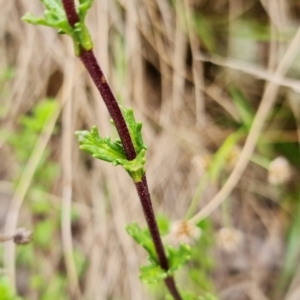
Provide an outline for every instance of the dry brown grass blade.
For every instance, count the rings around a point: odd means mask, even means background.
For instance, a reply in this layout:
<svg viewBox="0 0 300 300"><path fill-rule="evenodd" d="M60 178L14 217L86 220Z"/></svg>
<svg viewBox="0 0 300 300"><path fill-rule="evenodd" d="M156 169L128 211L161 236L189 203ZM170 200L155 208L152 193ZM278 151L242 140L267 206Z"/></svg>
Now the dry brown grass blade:
<svg viewBox="0 0 300 300"><path fill-rule="evenodd" d="M173 72L172 85L172 102L174 111L177 112L182 106L184 102L185 88L185 77L181 74L185 74L186 65L185 61L187 53L187 39L185 31L186 24L185 23L182 12L183 9L181 1L176 1L175 7L176 15L176 24L174 36L174 47L173 60L172 65L174 69Z"/></svg>
<svg viewBox="0 0 300 300"><path fill-rule="evenodd" d="M205 62L210 62L214 64L243 72L253 76L260 79L268 81L281 86L287 87L292 89L298 93L300 93L300 81L296 79L288 78L281 75L276 74L270 70L267 70L258 66L245 62L229 58L223 58L215 55L211 55L199 54L198 59Z"/></svg>
<svg viewBox="0 0 300 300"><path fill-rule="evenodd" d="M300 293L299 280L300 282L300 267L298 266L296 271L291 282L287 292L286 293L284 300L295 300L299 299Z"/></svg>
<svg viewBox="0 0 300 300"><path fill-rule="evenodd" d="M74 253L71 228L71 212L73 193L73 188L72 184L73 178L73 170L72 153L74 137L73 119L72 90L74 83L74 79L75 63L74 59L69 59L65 61L64 75L65 73L65 81L63 87L62 95L63 99L66 99L62 114L62 177L62 188L61 223L62 245L63 252L67 273L68 283L69 289L73 299L82 299L76 267L74 260Z"/></svg>
<svg viewBox="0 0 300 300"><path fill-rule="evenodd" d="M204 79L203 74L204 76L203 66L201 61L198 61L197 57L200 49L199 41L191 26L192 10L188 2L190 1L184 0L184 9L185 17L187 25L187 29L189 38L189 42L191 47L192 57L192 71L194 82L194 89L196 108L196 125L198 129L199 129L205 125L205 105L204 100L203 90L205 90Z"/></svg>
<svg viewBox="0 0 300 300"><path fill-rule="evenodd" d="M276 100L276 97L279 86L269 81L267 84L259 107L244 146L238 161L228 179L222 188L214 198L199 212L195 216L191 218L191 222L195 223L195 224L212 213L228 196L234 188L240 179L250 159L255 147L257 141L263 128L266 117ZM277 69L276 68L275 76L284 76L299 51L300 45L300 30L299 28L288 48Z"/></svg>

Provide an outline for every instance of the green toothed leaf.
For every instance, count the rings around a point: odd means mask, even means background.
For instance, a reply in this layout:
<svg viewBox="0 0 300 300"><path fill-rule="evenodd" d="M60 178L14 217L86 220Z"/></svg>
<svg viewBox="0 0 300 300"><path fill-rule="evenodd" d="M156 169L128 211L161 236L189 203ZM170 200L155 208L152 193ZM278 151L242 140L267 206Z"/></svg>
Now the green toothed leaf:
<svg viewBox="0 0 300 300"><path fill-rule="evenodd" d="M75 27L74 32L76 35L75 41L76 41L78 46L82 46L85 50L89 50L93 48L93 46L91 38L89 32L87 28L83 23L79 22L80 23L76 23L74 29Z"/></svg>
<svg viewBox="0 0 300 300"><path fill-rule="evenodd" d="M94 126L90 131L77 131L75 134L77 135L80 146L80 150L81 149L89 153L94 157L112 163L116 165L120 164L118 160L126 159L124 152L122 147L118 141L112 142L109 136L104 138L100 137L98 133L98 129Z"/></svg>
<svg viewBox="0 0 300 300"><path fill-rule="evenodd" d="M35 25L41 25L51 27L56 29L60 34L63 33L67 34L71 37L73 41L75 54L78 56L80 53L81 49L87 50L91 50L93 47L92 41L88 30L84 23L87 10L91 7L93 0L81 0L79 6L76 8L78 13L79 21L75 25L73 29L69 24L64 10L61 1L57 0L40 0L44 5L46 9L45 9L43 18L38 18L33 15L29 13L25 14L22 18L22 20Z"/></svg>
<svg viewBox="0 0 300 300"><path fill-rule="evenodd" d="M99 136L97 128L93 127L90 131L77 131L75 134L77 135L80 145L80 149L81 149L89 153L94 157L104 161L111 162L114 166L120 165L126 170L134 182L139 182L142 178L143 174L145 173L144 169L145 159L145 149L143 148L137 154L136 158L130 161L126 159L123 147L119 139L114 140L116 141L111 141L110 137L103 138Z"/></svg>
<svg viewBox="0 0 300 300"><path fill-rule="evenodd" d="M169 265L169 269L168 274L172 276L174 272L182 267L185 263L191 259L191 248L189 245L183 244L179 244L181 245L177 248L171 246L167 246L167 254Z"/></svg>
<svg viewBox="0 0 300 300"><path fill-rule="evenodd" d="M91 6L92 5L94 0L79 0L78 13L80 17L81 20L85 20L84 19L88 10Z"/></svg>
<svg viewBox="0 0 300 300"><path fill-rule="evenodd" d="M148 257L148 264L144 266L141 266L140 271L140 279L146 282L151 283L155 283L169 276L173 276L175 272L183 266L186 262L190 260L191 256L191 250L189 246L184 244L182 244L177 248L170 246L166 246L166 254L169 266L169 270L167 272L161 268L157 261L152 259L152 255ZM153 243L149 236L149 246L148 243L146 248L145 246L145 242L141 235L142 230L140 228L140 231L133 234L127 230L127 231L135 240L139 244L149 253L149 248L152 250ZM151 248L150 245L150 240L151 242Z"/></svg>
<svg viewBox="0 0 300 300"><path fill-rule="evenodd" d="M142 281L148 283L156 283L164 279L168 276L167 274L159 265L149 264L150 265L141 266L140 268L140 272L139 276Z"/></svg>
<svg viewBox="0 0 300 300"><path fill-rule="evenodd" d="M149 256L152 261L156 261L157 263L157 259L155 250L153 242L147 230L144 230L140 228L136 222L135 222L128 224L125 228L128 234L140 245L145 249Z"/></svg>
<svg viewBox="0 0 300 300"><path fill-rule="evenodd" d="M140 268L140 279L145 282L154 283L164 279L168 276L173 276L175 272L183 266L186 262L190 260L191 256L191 247L185 244L181 244L177 247L175 247L168 245L165 246L166 254L169 266L169 270L167 271L163 270L160 266L157 258L154 245L149 233L148 229L142 229L134 222L126 226L126 230L129 235L140 245L145 249L148 254L148 264Z"/></svg>
<svg viewBox="0 0 300 300"><path fill-rule="evenodd" d="M127 109L119 105L121 111L126 123L129 130L130 136L133 142L134 147L136 152L137 153L141 152L143 149L147 150L147 147L143 142L141 131L142 127L142 123L140 122L136 122L133 112L132 108Z"/></svg>

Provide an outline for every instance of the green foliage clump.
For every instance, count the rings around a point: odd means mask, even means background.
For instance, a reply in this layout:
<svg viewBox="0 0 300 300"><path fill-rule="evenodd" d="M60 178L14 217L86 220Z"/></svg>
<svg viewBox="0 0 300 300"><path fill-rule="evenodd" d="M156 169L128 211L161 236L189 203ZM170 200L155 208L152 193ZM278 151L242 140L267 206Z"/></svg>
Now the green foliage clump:
<svg viewBox="0 0 300 300"><path fill-rule="evenodd" d="M74 28L70 26L63 8L61 1L57 0L40 0L44 5L46 9L43 18L38 18L30 13L25 14L22 19L22 20L35 25L42 25L54 28L61 34L66 34L70 36L73 41L75 54L79 56L81 49L87 50L91 50L93 47L92 41L88 30L84 23L86 15L88 10L91 6L94 0L80 0L77 8L77 12L79 17L79 21L74 25Z"/></svg>
<svg viewBox="0 0 300 300"><path fill-rule="evenodd" d="M107 136L103 138L99 136L98 130L95 126L89 131L84 130L76 132L81 149L89 153L94 157L111 163L115 166L120 165L126 170L134 182L139 182L145 172L144 168L145 160L145 152L147 148L143 141L141 133L142 123L136 121L131 108L126 109L121 106L120 107L127 126L137 155L136 158L130 161L126 159L125 153L122 145L120 139L116 139L115 141L111 141L111 137Z"/></svg>
<svg viewBox="0 0 300 300"><path fill-rule="evenodd" d="M65 274L61 273L57 273L47 281L47 288L45 288L45 279L43 276L42 264L41 260L44 259L44 254L52 248L56 238L56 234L59 230L60 224L60 210L59 203L54 207L49 200L49 193L52 185L58 173L58 165L50 159L50 152L46 149L42 155L32 178L30 188L26 196L25 206L27 206L32 213L34 225L33 236L33 241L28 245L16 248L18 266L26 267L29 273L28 283L29 283L28 289L33 289L37 292L39 299L44 300L56 298L64 299L61 294L65 287ZM58 109L55 99L45 99L32 108L32 110L19 118L17 125L19 130L7 134L7 140L15 159L17 170L16 174L22 174L39 139L43 134L49 122ZM79 271L83 269L82 254L78 253L76 256L77 266ZM0 300L8 299L12 300L17 298L1 298L5 293L0 291ZM20 179L18 175L15 179L16 186Z"/></svg>
<svg viewBox="0 0 300 300"><path fill-rule="evenodd" d="M207 220L203 220L198 226L202 232L201 237L191 248L189 245L181 243L176 247L165 243L166 254L169 265L169 269L167 272L159 266L153 243L149 233L148 229L142 229L134 222L126 226L127 233L140 245L145 249L148 255L147 259L148 263L140 267L140 279L144 282L150 284L153 291L156 290L159 295L161 292L161 288L156 289L153 285L154 283L158 287L160 286L160 282L169 276L174 276L177 271L183 268L184 265L187 265L178 276L180 281L181 275L185 273L184 278L189 278L190 282L188 285L193 292L180 291L183 300L215 300L216 298L207 292L214 290L209 274L213 266L213 263L208 252L213 242L210 225ZM169 220L163 216L158 216L158 225L161 236L168 235L170 227ZM174 299L169 295L167 295L166 299Z"/></svg>
<svg viewBox="0 0 300 300"><path fill-rule="evenodd" d="M0 300L22 300L22 298L21 298L16 295L15 294L9 283L9 280L5 277L0 277Z"/></svg>

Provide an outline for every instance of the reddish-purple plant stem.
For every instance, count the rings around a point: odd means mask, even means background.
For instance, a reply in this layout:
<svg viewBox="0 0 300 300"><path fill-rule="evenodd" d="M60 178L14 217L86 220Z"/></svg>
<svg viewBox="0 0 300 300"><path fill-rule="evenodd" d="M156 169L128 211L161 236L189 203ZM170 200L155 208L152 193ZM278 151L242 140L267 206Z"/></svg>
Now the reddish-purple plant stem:
<svg viewBox="0 0 300 300"><path fill-rule="evenodd" d="M136 157L136 153L128 130L120 109L116 100L114 96L96 59L92 50L87 51L83 49L81 49L79 56L89 73L100 93L103 99L114 122L123 146L125 154L128 160L132 160ZM79 20L79 18L75 8L74 0L62 0L63 5L69 24L73 27Z"/></svg>
<svg viewBox="0 0 300 300"><path fill-rule="evenodd" d="M146 174L144 174L141 181L135 183L136 188L139 196L144 213L147 224L154 244L157 255L161 268L168 272L169 267L167 259L165 253L161 238L158 228L155 216L153 209L150 195L146 178ZM175 282L173 276L170 276L165 279L165 283L169 291L175 300L181 300L181 297L176 287Z"/></svg>
<svg viewBox="0 0 300 300"><path fill-rule="evenodd" d="M165 278L165 280L164 280L167 287L169 291L175 300L182 300L181 295L179 293L175 284L175 280L174 280L173 276L168 276L170 277Z"/></svg>
<svg viewBox="0 0 300 300"><path fill-rule="evenodd" d="M158 229L154 213L148 188L147 180L146 179L146 175L144 174L141 181L135 183L136 188L140 199L141 199L141 202L145 217L151 236L152 236L159 263L162 268L163 269L167 271L169 268L168 262L165 253L161 239Z"/></svg>
<svg viewBox="0 0 300 300"><path fill-rule="evenodd" d="M99 91L106 105L115 124L124 148L124 151L128 160L132 160L137 156L126 124L116 100L100 68L92 51L89 51L82 51L79 56L88 71ZM161 268L168 272L169 267L160 235L152 205L151 199L145 174L144 174L141 181L135 183L136 188L138 193L145 217L155 248ZM165 283L175 300L182 300L176 288L173 277L169 277L165 279Z"/></svg>
<svg viewBox="0 0 300 300"><path fill-rule="evenodd" d="M100 67L97 62L92 50L86 51L82 50L79 56L89 73L100 93L104 101L113 120L117 130L123 146L125 154L128 160L132 160L136 157L136 153L126 124L118 104L110 88Z"/></svg>
<svg viewBox="0 0 300 300"><path fill-rule="evenodd" d="M97 61L92 50L87 51L83 49L81 49L79 56L86 68L99 91L103 99L114 122L123 146L125 154L128 160L132 160L137 156L125 121L117 102ZM167 260L153 209L151 199L145 174L144 174L141 181L135 183L136 187L144 213L145 217L155 248L161 268L168 272L169 267ZM62 0L63 5L69 24L73 27L80 20L75 9L74 0ZM174 279L172 276L165 278L165 283L169 291L175 300L180 300L182 299L176 287Z"/></svg>
<svg viewBox="0 0 300 300"><path fill-rule="evenodd" d="M74 27L77 22L79 22L79 18L75 8L75 5L74 0L62 0L62 2L67 18L70 25L70 26Z"/></svg>
<svg viewBox="0 0 300 300"><path fill-rule="evenodd" d="M88 71L99 91L106 105L115 124L124 148L124 151L128 160L132 160L137 156L126 124L119 107L104 76L102 71L100 68L92 51L89 51L82 51L79 56ZM169 267L160 235L152 205L151 199L145 174L144 174L141 181L135 183L136 188L138 193L145 217L155 248L161 269L168 271ZM165 283L169 291L175 300L182 300L175 286L174 278L171 276L165 279Z"/></svg>
<svg viewBox="0 0 300 300"><path fill-rule="evenodd" d="M79 56L88 71L99 91L115 124L124 148L124 151L128 160L135 159L136 155L129 133L127 126L116 100L102 72L92 51L82 51ZM146 220L153 242L161 268L168 272L169 267L168 262L157 226L147 182L146 175L144 174L141 181L135 183L136 188L139 196ZM165 279L165 283L175 300L182 300L176 288L173 276Z"/></svg>

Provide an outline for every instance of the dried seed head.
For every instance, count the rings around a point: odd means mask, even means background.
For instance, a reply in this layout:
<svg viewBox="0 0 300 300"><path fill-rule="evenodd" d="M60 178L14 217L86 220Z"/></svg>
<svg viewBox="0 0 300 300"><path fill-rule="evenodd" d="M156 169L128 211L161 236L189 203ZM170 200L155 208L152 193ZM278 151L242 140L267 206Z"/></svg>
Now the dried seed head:
<svg viewBox="0 0 300 300"><path fill-rule="evenodd" d="M22 245L28 244L31 240L32 232L27 230L23 228L18 228L13 236L13 240L15 244Z"/></svg>
<svg viewBox="0 0 300 300"><path fill-rule="evenodd" d="M207 170L211 162L211 155L207 153L205 154L203 154L194 156L191 162L196 168L198 173L201 175L202 174Z"/></svg>
<svg viewBox="0 0 300 300"><path fill-rule="evenodd" d="M285 158L281 156L276 158L270 163L268 171L268 182L273 185L277 185L282 184L286 182L291 178L292 172L291 167L289 163L286 158Z"/></svg>
<svg viewBox="0 0 300 300"><path fill-rule="evenodd" d="M181 243L189 244L193 241L199 238L201 234L201 229L193 224L187 221L181 220L179 220L172 223L171 227L170 232L167 237L169 243L177 245Z"/></svg>
<svg viewBox="0 0 300 300"><path fill-rule="evenodd" d="M219 230L216 237L217 243L219 247L223 249L227 252L231 253L238 249L238 248L242 243L244 238L242 232L233 228L226 228L224 227Z"/></svg>

